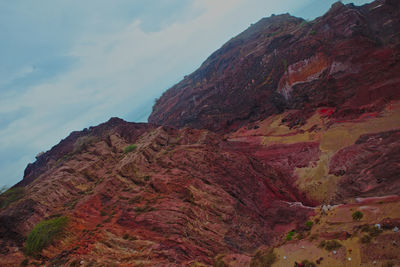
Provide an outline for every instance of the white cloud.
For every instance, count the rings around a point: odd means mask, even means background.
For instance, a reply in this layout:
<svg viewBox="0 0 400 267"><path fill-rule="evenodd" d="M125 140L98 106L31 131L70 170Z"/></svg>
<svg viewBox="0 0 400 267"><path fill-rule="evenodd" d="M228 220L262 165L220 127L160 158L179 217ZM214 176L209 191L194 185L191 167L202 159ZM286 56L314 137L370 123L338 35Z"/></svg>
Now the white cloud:
<svg viewBox="0 0 400 267"><path fill-rule="evenodd" d="M73 68L39 84L28 88L20 95L0 99L0 113L24 108L31 111L12 122L5 128L0 130L0 153L12 153L8 150L21 145L25 148L24 159L28 156L32 159L40 151L49 149L70 132L102 122L113 116L124 116L140 108L146 103L152 105L154 97L158 96L167 88L200 65L203 60L226 41L243 30L250 24L267 15L294 10L309 1L282 0L278 2L261 0L195 0L187 11L192 17L185 16L184 22L176 21L155 32L146 32L142 30L140 20L135 20L111 31L99 33L85 32L80 39L76 40L70 50L69 56L75 58L75 63ZM21 175L24 166L18 165L21 169L16 173ZM5 178L0 176L0 187L2 183ZM21 73L29 73L29 68Z"/></svg>

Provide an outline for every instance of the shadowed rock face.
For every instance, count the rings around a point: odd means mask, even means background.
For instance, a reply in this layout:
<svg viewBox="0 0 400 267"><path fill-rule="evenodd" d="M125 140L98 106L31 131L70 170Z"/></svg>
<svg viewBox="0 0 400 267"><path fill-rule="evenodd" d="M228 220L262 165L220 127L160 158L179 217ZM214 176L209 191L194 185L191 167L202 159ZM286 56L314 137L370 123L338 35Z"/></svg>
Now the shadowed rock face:
<svg viewBox="0 0 400 267"><path fill-rule="evenodd" d="M286 14L263 19L230 41L209 57L198 70L164 93L154 107L148 123L130 123L116 117L98 126L72 133L26 168L23 179L9 192L0 196L0 266L17 266L24 260L23 247L28 234L39 221L63 215L69 218L68 228L65 234L40 253L40 260L28 259L37 264L68 266L83 262L83 266L204 266L214 264L218 266L248 266L257 248L274 245L281 265L292 265L307 258L324 255L327 266L343 266L346 260L346 248L340 248L336 258L317 246L322 241L336 238L346 243L347 248L359 251L353 259L356 265L371 264L375 259L400 261L395 248L381 249L382 244L398 239L390 228L399 222L400 100L400 5L398 1L379 1L360 7L335 3L328 13L310 23ZM386 232L370 244L363 244L358 233L364 225L382 223ZM361 221L354 222L351 215L357 208L366 214ZM287 232L297 229L296 240L284 240ZM321 204L336 204L332 209L317 207ZM314 220L313 228L304 225L307 220ZM367 255L372 247L375 253Z"/></svg>
<svg viewBox="0 0 400 267"><path fill-rule="evenodd" d="M400 24L400 9L396 1L376 1L371 4L359 7L337 3L323 16L310 23L287 14L263 19L250 27L246 31L229 41L207 59L200 68L163 94L154 106L149 122L180 127L206 128L215 131L230 131L246 124L289 109L303 109L304 114L311 114L318 106L337 108L331 117L343 120L357 116L362 113L379 111L392 100L398 99L400 95L398 88L400 84L400 38L398 31Z"/></svg>

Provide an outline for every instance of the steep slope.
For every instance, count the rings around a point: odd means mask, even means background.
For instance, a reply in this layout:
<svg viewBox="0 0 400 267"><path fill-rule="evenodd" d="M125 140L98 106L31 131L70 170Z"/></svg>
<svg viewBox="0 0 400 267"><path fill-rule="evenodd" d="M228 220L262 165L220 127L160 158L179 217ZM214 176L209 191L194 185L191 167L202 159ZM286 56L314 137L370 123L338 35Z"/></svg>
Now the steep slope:
<svg viewBox="0 0 400 267"><path fill-rule="evenodd" d="M23 261L22 249L25 238L34 225L43 220L63 215L69 218L69 227L65 236L58 243L39 254L44 264L68 265L77 260L98 265L115 263L127 266L166 264L170 266L181 266L196 261L211 264L214 257L219 253L250 253L262 244L275 244L287 230L303 225L308 216L313 214L313 209L295 203L307 202L287 180L287 176L267 164L239 149L232 149L232 145L218 136L206 130L178 130L166 127L130 123L117 119L112 119L105 124L80 132L73 133L50 151L38 157L37 162L27 167L25 179L15 188L23 188L25 194L0 211L0 233L3 255L0 262L12 265Z"/></svg>
<svg viewBox="0 0 400 267"><path fill-rule="evenodd" d="M367 5L359 7L350 4L345 6L339 2L333 5L327 14L310 22L285 14L262 19L244 32L228 42L206 60L199 69L163 94L155 103L149 122L180 127L186 126L224 132L234 130L250 122L291 109L302 109L301 113L284 119L289 126L301 125L319 107L335 108L330 117L341 120L351 119L368 112L379 112L392 100L399 99L400 45L400 9L398 1L379 0Z"/></svg>

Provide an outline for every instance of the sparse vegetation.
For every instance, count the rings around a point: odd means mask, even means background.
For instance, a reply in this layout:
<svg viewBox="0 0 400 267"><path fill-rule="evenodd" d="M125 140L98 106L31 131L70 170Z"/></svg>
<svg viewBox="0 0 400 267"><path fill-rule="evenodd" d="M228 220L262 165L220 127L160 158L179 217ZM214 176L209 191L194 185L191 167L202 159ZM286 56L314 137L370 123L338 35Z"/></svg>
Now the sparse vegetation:
<svg viewBox="0 0 400 267"><path fill-rule="evenodd" d="M140 202L143 198L142 196L135 196L131 198L128 202L130 204L132 204Z"/></svg>
<svg viewBox="0 0 400 267"><path fill-rule="evenodd" d="M128 145L128 146L124 148L124 153L128 153L136 150L137 146L134 144L130 144L132 145Z"/></svg>
<svg viewBox="0 0 400 267"><path fill-rule="evenodd" d="M305 267L316 267L316 264L314 262L306 260L303 260L302 263L304 266Z"/></svg>
<svg viewBox="0 0 400 267"><path fill-rule="evenodd" d="M282 62L285 72L286 71L288 70L288 64L287 59L283 59Z"/></svg>
<svg viewBox="0 0 400 267"><path fill-rule="evenodd" d="M353 220L358 221L360 221L363 217L363 213L360 211L355 211L352 215Z"/></svg>
<svg viewBox="0 0 400 267"><path fill-rule="evenodd" d="M322 240L318 246L320 248L324 248L329 251L335 250L341 247L343 245L336 240L326 240L328 241L323 240L323 242Z"/></svg>
<svg viewBox="0 0 400 267"><path fill-rule="evenodd" d="M2 194L9 189L8 188L7 186L2 186L0 189L0 194Z"/></svg>
<svg viewBox="0 0 400 267"><path fill-rule="evenodd" d="M312 234L309 238L310 241L314 241L314 240L318 239L319 235L317 234Z"/></svg>
<svg viewBox="0 0 400 267"><path fill-rule="evenodd" d="M309 22L305 20L301 23L300 22L300 27L302 27L306 26Z"/></svg>
<svg viewBox="0 0 400 267"><path fill-rule="evenodd" d="M360 242L364 244L369 243L371 241L372 237L370 235L366 234L360 238Z"/></svg>
<svg viewBox="0 0 400 267"><path fill-rule="evenodd" d="M277 257L272 248L270 249L264 250L260 250L256 252L250 263L250 267L267 267L272 266L272 265L277 259Z"/></svg>
<svg viewBox="0 0 400 267"><path fill-rule="evenodd" d="M375 237L379 235L379 234L383 232L383 230L379 228L374 226L375 225L364 225L360 227L362 232L370 233L368 234L372 237Z"/></svg>
<svg viewBox="0 0 400 267"><path fill-rule="evenodd" d="M393 267L394 265L395 264L391 261L388 261L384 263L383 262L382 267Z"/></svg>
<svg viewBox="0 0 400 267"><path fill-rule="evenodd" d="M224 256L223 254L219 254L214 258L214 262L213 266L216 267L228 267L228 266L223 260Z"/></svg>
<svg viewBox="0 0 400 267"><path fill-rule="evenodd" d="M78 201L78 199L74 199L76 200L73 200L64 204L64 208L65 207L71 210L74 209Z"/></svg>
<svg viewBox="0 0 400 267"><path fill-rule="evenodd" d="M27 255L34 256L41 252L45 248L48 246L57 238L62 234L65 228L68 223L68 217L62 216L57 218L43 221L37 224L28 235L25 247L25 252Z"/></svg>
<svg viewBox="0 0 400 267"><path fill-rule="evenodd" d="M310 230L312 228L313 224L313 222L311 221L307 221L305 224L307 230Z"/></svg>
<svg viewBox="0 0 400 267"><path fill-rule="evenodd" d="M0 196L0 209L6 208L12 203L17 201L23 197L24 195L24 188L22 187L15 187L7 190L3 189L1 190L6 190Z"/></svg>
<svg viewBox="0 0 400 267"><path fill-rule="evenodd" d="M309 33L314 36L316 34L316 30L313 30Z"/></svg>
<svg viewBox="0 0 400 267"><path fill-rule="evenodd" d="M86 151L88 147L98 141L99 141L99 138L94 136L83 136L79 138L78 138L74 144L73 154L79 153L83 151ZM68 156L70 155L65 155Z"/></svg>
<svg viewBox="0 0 400 267"><path fill-rule="evenodd" d="M155 209L152 207L151 208L147 202L144 206L139 206L135 207L134 211L135 210L138 213L142 213L152 211Z"/></svg>
<svg viewBox="0 0 400 267"><path fill-rule="evenodd" d="M194 262L189 266L192 267L206 267L208 266L204 264L196 261Z"/></svg>
<svg viewBox="0 0 400 267"><path fill-rule="evenodd" d="M20 264L20 266L28 266L29 262L29 260L28 259L24 259Z"/></svg>

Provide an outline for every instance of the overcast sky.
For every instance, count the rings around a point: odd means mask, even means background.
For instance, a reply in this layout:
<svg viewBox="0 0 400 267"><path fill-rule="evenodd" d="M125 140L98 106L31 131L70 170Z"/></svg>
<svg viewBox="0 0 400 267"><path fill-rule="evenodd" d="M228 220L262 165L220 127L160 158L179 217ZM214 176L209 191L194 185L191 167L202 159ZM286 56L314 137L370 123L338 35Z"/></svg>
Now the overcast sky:
<svg viewBox="0 0 400 267"><path fill-rule="evenodd" d="M33 162L37 153L48 150L71 132L102 123L115 115L129 121L146 121L155 98L186 75L192 72L214 51L227 41L263 17L288 12L311 20L328 10L334 0L146 0L57 0L0 0L0 171L0 187L4 185L10 186L22 179L24 169L29 162ZM372 1L342 1L360 4Z"/></svg>

